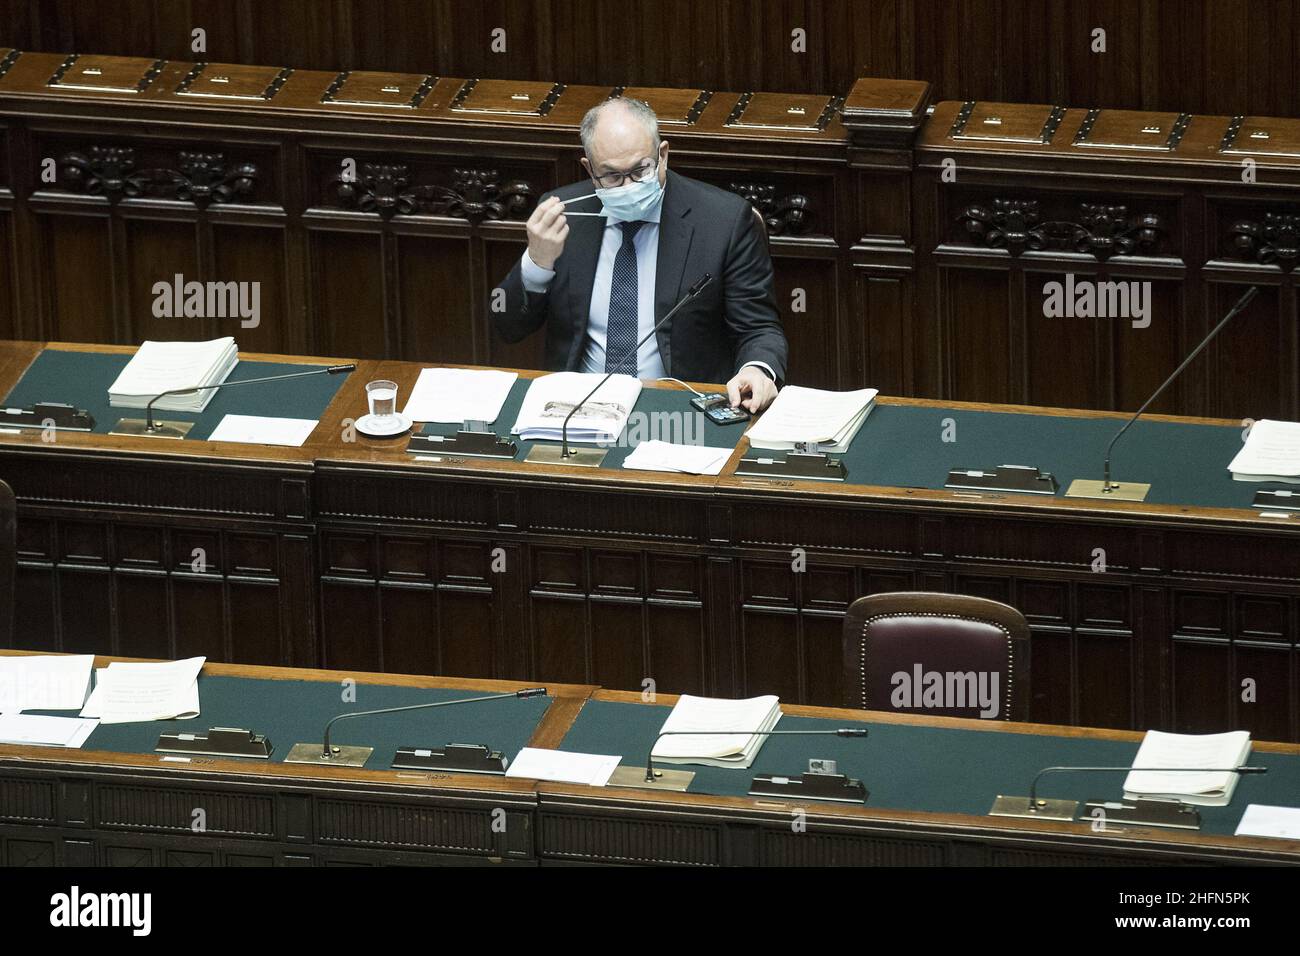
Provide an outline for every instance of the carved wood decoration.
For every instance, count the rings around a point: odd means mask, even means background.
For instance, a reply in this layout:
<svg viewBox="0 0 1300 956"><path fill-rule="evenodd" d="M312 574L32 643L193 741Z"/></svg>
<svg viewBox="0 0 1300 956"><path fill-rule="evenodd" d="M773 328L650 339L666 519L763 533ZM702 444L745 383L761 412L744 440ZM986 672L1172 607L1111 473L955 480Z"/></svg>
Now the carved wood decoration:
<svg viewBox="0 0 1300 956"><path fill-rule="evenodd" d="M385 220L397 215L440 215L463 219L476 226L483 222L527 218L534 190L528 183L518 180L502 183L498 170L468 167L451 169L451 186L428 185L412 186L409 167L405 164L364 163L360 177L354 182L342 178L336 179L336 195L341 204L354 207L364 212L376 212Z"/></svg>
<svg viewBox="0 0 1300 956"><path fill-rule="evenodd" d="M1013 255L1020 255L1024 250L1039 251L1052 249L1090 254L1101 261L1116 255L1153 254L1158 251L1160 239L1166 230L1160 217L1152 213L1130 215L1127 206L1092 203L1080 203L1078 216L1073 220L1044 220L1037 200L995 198L989 203L968 206L959 218L974 242L995 249L1006 249Z"/></svg>
<svg viewBox="0 0 1300 956"><path fill-rule="evenodd" d="M778 187L772 183L730 182L727 188L746 199L763 217L768 233L775 236L786 235L801 235L810 231L814 216L809 197L795 193L778 194Z"/></svg>
<svg viewBox="0 0 1300 956"><path fill-rule="evenodd" d="M1232 247L1241 258L1254 261L1264 265L1276 265L1287 271L1293 270L1300 256L1300 213L1293 212L1269 211L1259 220L1238 220L1230 227L1229 236Z"/></svg>
<svg viewBox="0 0 1300 956"><path fill-rule="evenodd" d="M213 203L231 203L251 197L260 174L255 164L250 163L230 164L221 152L178 151L176 169L137 169L135 148L114 146L91 146L87 150L70 152L61 157L59 184L72 191L106 198L110 201L147 196L176 199L193 203L201 210Z"/></svg>

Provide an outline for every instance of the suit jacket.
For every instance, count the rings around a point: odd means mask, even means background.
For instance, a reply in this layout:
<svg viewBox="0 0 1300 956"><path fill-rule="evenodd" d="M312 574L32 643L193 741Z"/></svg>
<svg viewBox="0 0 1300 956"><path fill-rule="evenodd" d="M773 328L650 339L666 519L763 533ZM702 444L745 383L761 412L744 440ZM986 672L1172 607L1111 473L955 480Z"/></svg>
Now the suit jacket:
<svg viewBox="0 0 1300 956"><path fill-rule="evenodd" d="M755 360L769 364L780 382L784 380L788 347L776 307L772 267L765 236L750 204L739 196L668 170L659 228L654 320L661 320L706 271L715 279L694 301L683 307L656 335L666 374L690 381L721 383L730 379L741 365ZM580 370L593 286L606 219L586 216L568 218L570 231L546 294L527 293L522 283L520 265L517 261L502 285L505 293L505 311L490 312L492 323L505 341L518 342L545 324L545 365L554 370ZM566 200L592 191L589 180L548 192ZM599 211L598 199L576 204L575 209Z"/></svg>

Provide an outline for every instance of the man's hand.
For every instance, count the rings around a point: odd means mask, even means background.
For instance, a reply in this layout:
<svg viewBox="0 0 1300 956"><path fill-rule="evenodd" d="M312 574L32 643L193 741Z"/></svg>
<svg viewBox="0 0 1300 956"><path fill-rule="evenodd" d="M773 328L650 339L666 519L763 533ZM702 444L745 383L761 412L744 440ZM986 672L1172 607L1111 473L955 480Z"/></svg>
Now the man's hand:
<svg viewBox="0 0 1300 956"><path fill-rule="evenodd" d="M757 366L744 366L726 385L731 407L742 406L752 413L762 412L775 398L778 390L776 384Z"/></svg>
<svg viewBox="0 0 1300 956"><path fill-rule="evenodd" d="M527 221L526 228L528 239L528 254L533 263L544 269L553 269L555 262L562 253L569 229L564 213L564 203L555 195L537 206Z"/></svg>

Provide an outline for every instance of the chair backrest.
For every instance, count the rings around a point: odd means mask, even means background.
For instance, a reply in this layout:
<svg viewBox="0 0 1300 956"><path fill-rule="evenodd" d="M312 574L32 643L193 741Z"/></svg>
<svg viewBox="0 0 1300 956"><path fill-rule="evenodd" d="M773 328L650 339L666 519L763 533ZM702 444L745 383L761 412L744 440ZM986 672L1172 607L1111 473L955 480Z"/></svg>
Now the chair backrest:
<svg viewBox="0 0 1300 956"><path fill-rule="evenodd" d="M0 647L8 648L12 646L14 622L15 582L17 551L16 530L16 505L14 493L8 484L0 479Z"/></svg>
<svg viewBox="0 0 1300 956"><path fill-rule="evenodd" d="M972 596L922 592L898 592L861 597L850 606L844 623L845 707L945 716L1027 721L1029 709L1029 628L1021 612L1005 604Z"/></svg>

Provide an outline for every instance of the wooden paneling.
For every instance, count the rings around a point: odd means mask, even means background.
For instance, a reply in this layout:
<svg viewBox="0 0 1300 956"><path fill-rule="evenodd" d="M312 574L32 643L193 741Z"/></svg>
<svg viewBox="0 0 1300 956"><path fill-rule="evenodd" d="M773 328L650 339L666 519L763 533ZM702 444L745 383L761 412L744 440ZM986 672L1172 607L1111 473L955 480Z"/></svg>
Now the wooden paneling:
<svg viewBox="0 0 1300 956"><path fill-rule="evenodd" d="M314 70L370 70L529 79L550 76L561 82L813 92L847 88L858 75L931 79L941 98L1084 103L1110 108L1191 109L1200 112L1300 115L1300 84L1294 66L1300 46L1300 6L1290 0L1251 5L1239 0L962 0L833 0L812 4L795 0L732 0L703 4L680 0L633 0L615 9L596 0L541 0L526 4L456 0L396 4L375 0L351 0L325 5L305 19L294 0L270 0L250 6L237 0L219 0L186 6L159 0L145 0L128 8L103 0L35 5L19 0L0 2L0 47L192 59L191 29L206 30L206 60L243 63L291 63ZM806 52L792 50L794 29L806 30ZM1095 29L1105 29L1105 53L1093 50ZM505 50L492 49L493 30L504 30Z"/></svg>

